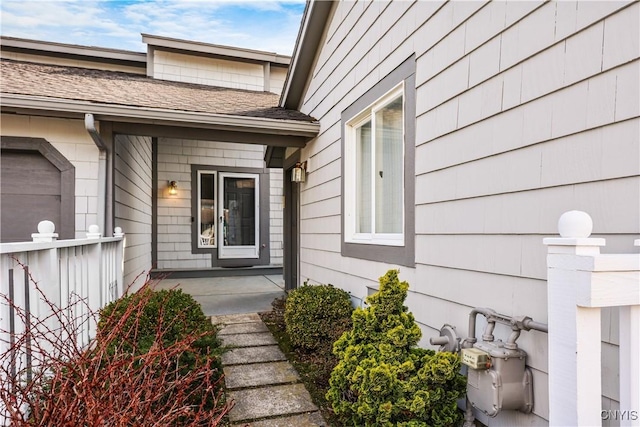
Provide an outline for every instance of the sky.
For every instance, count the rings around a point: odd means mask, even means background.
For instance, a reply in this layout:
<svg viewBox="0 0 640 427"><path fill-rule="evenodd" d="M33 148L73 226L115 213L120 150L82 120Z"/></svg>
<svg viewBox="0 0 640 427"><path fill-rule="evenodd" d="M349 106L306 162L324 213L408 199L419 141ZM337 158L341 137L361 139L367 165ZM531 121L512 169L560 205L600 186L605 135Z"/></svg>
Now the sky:
<svg viewBox="0 0 640 427"><path fill-rule="evenodd" d="M187 40L273 52L285 55L292 54L305 5L304 0L270 1L266 0L83 0L0 0L0 34L7 36L80 45L121 49L145 53L146 45L141 42L141 33Z"/></svg>

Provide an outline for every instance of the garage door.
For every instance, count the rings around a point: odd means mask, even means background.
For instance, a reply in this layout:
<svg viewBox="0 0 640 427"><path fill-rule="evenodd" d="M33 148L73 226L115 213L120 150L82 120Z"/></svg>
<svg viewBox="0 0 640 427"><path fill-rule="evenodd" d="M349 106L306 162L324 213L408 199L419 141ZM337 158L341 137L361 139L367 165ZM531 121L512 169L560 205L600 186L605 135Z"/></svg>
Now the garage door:
<svg viewBox="0 0 640 427"><path fill-rule="evenodd" d="M69 195L64 193L69 191L65 172L61 171L58 159L49 160L40 150L22 150L2 149L0 153L0 242L32 241L31 234L37 231L37 226L40 221L46 219L53 221L61 238L73 238L74 230L69 230L69 223L73 224L73 210L69 211ZM3 139L3 149L7 145Z"/></svg>

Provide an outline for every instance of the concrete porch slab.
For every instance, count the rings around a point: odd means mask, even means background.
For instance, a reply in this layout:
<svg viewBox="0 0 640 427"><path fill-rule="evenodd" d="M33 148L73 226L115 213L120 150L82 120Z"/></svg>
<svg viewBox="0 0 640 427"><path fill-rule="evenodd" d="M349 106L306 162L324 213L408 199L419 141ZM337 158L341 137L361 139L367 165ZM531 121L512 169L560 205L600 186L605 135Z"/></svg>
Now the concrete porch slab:
<svg viewBox="0 0 640 427"><path fill-rule="evenodd" d="M257 363L249 366L243 365L228 366L224 367L225 382L228 390L234 389L270 385L292 383L296 382L300 379L297 373L291 364L285 360L281 362Z"/></svg>
<svg viewBox="0 0 640 427"><path fill-rule="evenodd" d="M241 313L254 313L271 310L273 300L284 295L282 276L272 275L266 276L258 275L256 276L212 277L205 277L177 279L167 278L154 282L151 287L156 290L177 288L190 295L200 304L205 315L221 315Z"/></svg>
<svg viewBox="0 0 640 427"><path fill-rule="evenodd" d="M210 277L179 279L166 278L161 280L154 284L155 289L170 289L176 287L194 296L202 296L213 295L270 292L282 290L281 281L277 276L273 277L267 277L259 276L221 277Z"/></svg>
<svg viewBox="0 0 640 427"><path fill-rule="evenodd" d="M275 292L253 293L243 293L219 295L208 295L204 296L198 295L192 295L195 300L200 304L205 315L211 315L243 313L252 313L269 311L272 307L271 304L274 299L284 296L284 291L273 291Z"/></svg>
<svg viewBox="0 0 640 427"><path fill-rule="evenodd" d="M229 414L229 418L232 423L236 423L242 421L247 421L283 415L296 415L319 410L311 400L310 396L302 383L297 384L262 387L262 388L233 391L228 392L228 398L234 401L235 405Z"/></svg>

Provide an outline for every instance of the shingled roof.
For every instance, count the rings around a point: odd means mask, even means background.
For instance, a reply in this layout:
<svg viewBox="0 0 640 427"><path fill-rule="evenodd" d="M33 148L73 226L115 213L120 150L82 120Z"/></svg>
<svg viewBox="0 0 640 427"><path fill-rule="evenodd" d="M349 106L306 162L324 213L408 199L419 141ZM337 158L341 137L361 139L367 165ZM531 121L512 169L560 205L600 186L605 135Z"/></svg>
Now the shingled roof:
<svg viewBox="0 0 640 427"><path fill-rule="evenodd" d="M285 109L278 106L279 96L273 93L234 89L154 79L146 76L110 71L24 62L4 59L0 63L2 93L70 100L77 100L100 104L164 109L180 111L308 122L314 122L313 118L294 110Z"/></svg>

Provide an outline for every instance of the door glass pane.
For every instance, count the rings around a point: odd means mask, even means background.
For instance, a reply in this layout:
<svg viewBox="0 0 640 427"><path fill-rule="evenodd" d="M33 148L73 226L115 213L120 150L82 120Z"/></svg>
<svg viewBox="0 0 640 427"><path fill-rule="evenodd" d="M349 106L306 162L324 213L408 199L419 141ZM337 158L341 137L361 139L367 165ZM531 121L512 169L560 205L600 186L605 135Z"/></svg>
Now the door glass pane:
<svg viewBox="0 0 640 427"><path fill-rule="evenodd" d="M356 207L356 233L371 233L371 220L372 216L371 207L372 203L371 199L372 195L371 176L372 153L371 146L371 120L356 129L356 196L357 200Z"/></svg>
<svg viewBox="0 0 640 427"><path fill-rule="evenodd" d="M216 226L216 218L215 181L215 175L210 173L202 173L200 176L200 227L199 246L215 246L216 240L215 230Z"/></svg>
<svg viewBox="0 0 640 427"><path fill-rule="evenodd" d="M403 165L403 98L400 96L375 113L375 159L376 169L374 174L375 184L375 233L402 233L403 219L403 178L404 174Z"/></svg>
<svg viewBox="0 0 640 427"><path fill-rule="evenodd" d="M223 182L223 205L224 209L223 216L223 242L224 246L250 246L255 245L256 241L256 184L255 178L250 178L242 177L238 178L232 177L224 177Z"/></svg>

